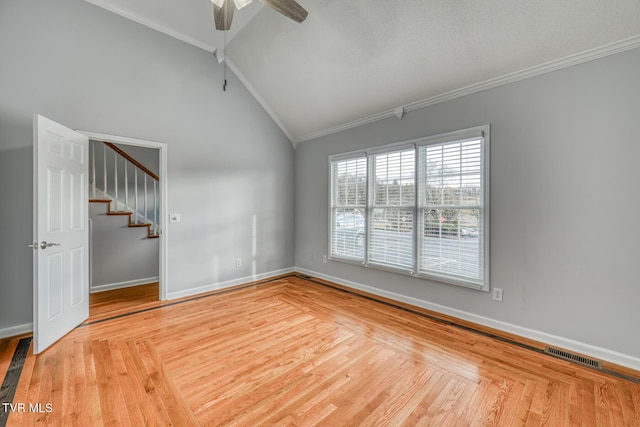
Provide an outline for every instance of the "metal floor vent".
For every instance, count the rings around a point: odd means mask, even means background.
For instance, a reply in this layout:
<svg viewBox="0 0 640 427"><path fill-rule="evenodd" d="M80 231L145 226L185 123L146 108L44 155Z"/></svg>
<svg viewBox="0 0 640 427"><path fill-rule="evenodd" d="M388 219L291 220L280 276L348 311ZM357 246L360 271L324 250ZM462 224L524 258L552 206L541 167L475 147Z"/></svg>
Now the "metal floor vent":
<svg viewBox="0 0 640 427"><path fill-rule="evenodd" d="M555 356L559 358L580 364L586 366L602 370L602 364L599 360L590 359L586 357L571 353L558 349L546 345L544 352L548 354Z"/></svg>

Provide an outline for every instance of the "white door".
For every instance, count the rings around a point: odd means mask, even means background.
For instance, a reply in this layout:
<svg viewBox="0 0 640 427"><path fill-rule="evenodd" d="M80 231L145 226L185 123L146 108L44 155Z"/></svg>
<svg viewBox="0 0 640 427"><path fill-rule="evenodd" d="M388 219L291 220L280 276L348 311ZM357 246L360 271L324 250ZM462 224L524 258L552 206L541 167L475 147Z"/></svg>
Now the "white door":
<svg viewBox="0 0 640 427"><path fill-rule="evenodd" d="M88 318L88 217L88 137L41 116L34 115L34 240L33 244L34 252L34 353L40 353L71 330Z"/></svg>

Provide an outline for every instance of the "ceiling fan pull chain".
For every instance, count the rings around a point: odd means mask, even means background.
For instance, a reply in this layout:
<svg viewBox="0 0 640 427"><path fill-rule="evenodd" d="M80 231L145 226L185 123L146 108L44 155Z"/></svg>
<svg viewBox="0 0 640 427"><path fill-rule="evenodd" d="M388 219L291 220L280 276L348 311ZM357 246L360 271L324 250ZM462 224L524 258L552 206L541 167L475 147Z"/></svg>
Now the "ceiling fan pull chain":
<svg viewBox="0 0 640 427"><path fill-rule="evenodd" d="M224 56L225 60L223 66L223 91L227 92L226 91L227 84L226 71L227 73L226 58L226 31L224 31L223 34L223 42Z"/></svg>

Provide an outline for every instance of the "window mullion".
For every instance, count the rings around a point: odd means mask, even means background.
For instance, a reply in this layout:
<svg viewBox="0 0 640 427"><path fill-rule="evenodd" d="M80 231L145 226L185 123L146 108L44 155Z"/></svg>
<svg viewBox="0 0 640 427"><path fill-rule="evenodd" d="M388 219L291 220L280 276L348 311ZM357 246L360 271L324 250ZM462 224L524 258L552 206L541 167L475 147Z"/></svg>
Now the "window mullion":
<svg viewBox="0 0 640 427"><path fill-rule="evenodd" d="M375 183L373 181L375 178L375 162L371 159L376 157L372 155L367 155L367 176L366 183L367 187L365 225L365 243L363 264L369 264L370 258L370 254L372 214L373 211L372 206L374 202Z"/></svg>
<svg viewBox="0 0 640 427"><path fill-rule="evenodd" d="M418 219L418 207L420 202L419 197L420 197L419 186L421 186L421 181L419 175L419 165L422 163L419 155L418 148L414 146L414 192L413 215L413 261L412 274L416 274L418 271L419 243L420 229L420 222Z"/></svg>

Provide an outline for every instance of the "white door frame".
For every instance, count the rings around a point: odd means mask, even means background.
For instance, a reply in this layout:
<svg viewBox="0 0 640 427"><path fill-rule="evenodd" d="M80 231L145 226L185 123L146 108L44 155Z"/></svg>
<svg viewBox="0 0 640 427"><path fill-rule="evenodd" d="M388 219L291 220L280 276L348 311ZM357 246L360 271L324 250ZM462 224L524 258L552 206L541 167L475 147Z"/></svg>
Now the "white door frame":
<svg viewBox="0 0 640 427"><path fill-rule="evenodd" d="M159 219L161 234L159 240L159 292L160 300L166 300L168 292L168 265L167 261L168 247L168 198L167 143L157 142L104 134L88 131L76 130L82 134L88 136L90 140L104 141L119 144L129 145L155 149L159 149L160 195L160 206Z"/></svg>

